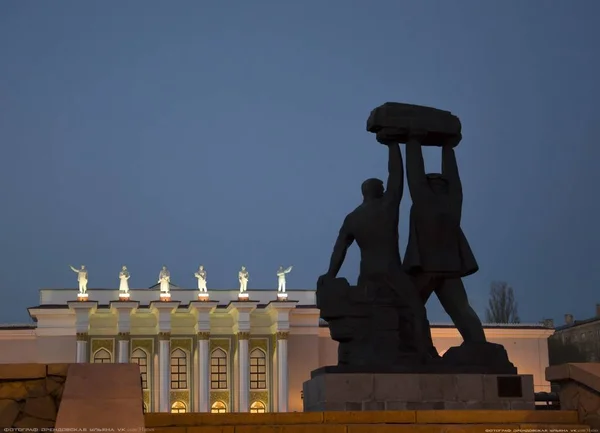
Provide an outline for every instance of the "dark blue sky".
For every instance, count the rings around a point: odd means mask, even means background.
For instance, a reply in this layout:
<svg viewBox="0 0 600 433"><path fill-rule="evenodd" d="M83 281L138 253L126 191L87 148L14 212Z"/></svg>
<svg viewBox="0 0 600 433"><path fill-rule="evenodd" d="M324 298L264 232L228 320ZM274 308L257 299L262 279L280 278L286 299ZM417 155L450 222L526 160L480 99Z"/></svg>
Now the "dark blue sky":
<svg viewBox="0 0 600 433"><path fill-rule="evenodd" d="M120 265L130 267L133 288L154 285L162 264L169 266L174 284L195 288L193 273L201 262L209 271L209 288L237 288L237 271L243 263L251 271L249 288L276 288L276 267L293 263L288 285L292 288L314 288L317 277L326 270L334 239L344 216L360 202L360 183L368 177L385 177L387 153L364 128L370 109L386 101L410 102L451 110L463 121L464 139L457 150L464 186L463 227L482 269L464 281L476 310L483 316L491 280L505 280L514 286L523 322L573 313L577 319L591 316L600 296L598 175L600 114L598 1L391 1L307 0L287 3L275 0L239 1L11 1L0 3L0 202L1 322L25 321L26 307L38 304L38 288L75 287L76 278L67 265L88 265L91 287L117 287ZM401 212L401 252L405 248L410 198L406 190ZM354 281L357 275L358 249L354 246L341 273ZM436 300L430 303L431 320L448 321ZM428 170L438 171L439 151L426 152Z"/></svg>

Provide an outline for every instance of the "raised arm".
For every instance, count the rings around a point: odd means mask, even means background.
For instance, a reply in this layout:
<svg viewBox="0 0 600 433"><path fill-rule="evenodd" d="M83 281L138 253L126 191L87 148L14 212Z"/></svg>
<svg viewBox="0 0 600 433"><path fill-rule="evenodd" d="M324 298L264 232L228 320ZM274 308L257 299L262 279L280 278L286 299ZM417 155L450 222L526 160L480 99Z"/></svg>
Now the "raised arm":
<svg viewBox="0 0 600 433"><path fill-rule="evenodd" d="M331 278L336 278L339 271L345 259L347 251L354 241L354 236L349 232L348 223L348 218L347 216L338 235L330 261L329 269L326 275Z"/></svg>
<svg viewBox="0 0 600 433"><path fill-rule="evenodd" d="M448 140L443 147L442 152L442 174L448 181L448 190L450 195L460 200L459 202L462 207L462 185L460 179L454 148L459 144L462 139L462 135L458 134Z"/></svg>
<svg viewBox="0 0 600 433"><path fill-rule="evenodd" d="M399 206L403 194L404 172L402 157L398 143L392 143L387 145L389 150L388 167L388 178L386 188L385 195L394 205Z"/></svg>
<svg viewBox="0 0 600 433"><path fill-rule="evenodd" d="M79 273L79 270L70 265L71 270L76 273Z"/></svg>
<svg viewBox="0 0 600 433"><path fill-rule="evenodd" d="M451 146L445 145L442 150L442 173L448 182L448 190L451 195L462 200L462 187L454 150Z"/></svg>
<svg viewBox="0 0 600 433"><path fill-rule="evenodd" d="M422 152L422 148L418 136L410 137L406 145L407 173L407 177L409 189L413 203L417 201L425 195L429 190Z"/></svg>

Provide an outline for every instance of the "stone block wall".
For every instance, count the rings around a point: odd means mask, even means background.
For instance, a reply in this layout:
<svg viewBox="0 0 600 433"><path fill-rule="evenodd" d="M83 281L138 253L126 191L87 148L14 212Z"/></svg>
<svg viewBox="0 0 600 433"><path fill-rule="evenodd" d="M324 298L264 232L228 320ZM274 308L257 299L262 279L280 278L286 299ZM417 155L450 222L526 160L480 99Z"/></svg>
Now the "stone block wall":
<svg viewBox="0 0 600 433"><path fill-rule="evenodd" d="M557 385L559 391L559 395L561 410L572 410L577 411L580 422L586 424L594 431L600 431L600 363L569 363L556 366L551 366L546 369L546 379Z"/></svg>
<svg viewBox="0 0 600 433"><path fill-rule="evenodd" d="M0 364L0 427L27 428L54 428L65 384L69 364Z"/></svg>
<svg viewBox="0 0 600 433"><path fill-rule="evenodd" d="M304 412L335 411L430 410L531 410L535 408L533 385L533 376L529 375L440 374L370 374L364 373L346 374L335 373L320 375L304 383ZM499 389L498 378L516 378L520 383L520 393L506 394Z"/></svg>

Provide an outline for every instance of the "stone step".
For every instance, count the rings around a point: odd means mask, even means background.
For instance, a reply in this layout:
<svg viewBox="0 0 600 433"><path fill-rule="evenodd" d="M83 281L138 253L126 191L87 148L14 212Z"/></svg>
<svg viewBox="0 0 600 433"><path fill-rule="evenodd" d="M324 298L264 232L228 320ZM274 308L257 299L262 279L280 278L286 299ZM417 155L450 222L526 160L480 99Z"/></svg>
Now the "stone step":
<svg viewBox="0 0 600 433"><path fill-rule="evenodd" d="M471 433L494 432L510 433L522 431L527 432L549 432L592 433L590 427L578 424L395 424L352 424L348 425L336 424L326 425L302 424L294 425L241 425L215 426L161 427L149 429L153 433L414 433Z"/></svg>
<svg viewBox="0 0 600 433"><path fill-rule="evenodd" d="M424 411L310 412L253 414L245 413L234 413L220 414L198 413L175 414L165 413L150 413L145 415L146 428L156 433L317 433L393 433L414 432L418 433L447 432L480 432L487 431L512 432L527 429L536 429L540 431L550 431L556 429L573 432L590 432L589 428L578 423L577 411L539 411L473 410L441 411L429 410Z"/></svg>

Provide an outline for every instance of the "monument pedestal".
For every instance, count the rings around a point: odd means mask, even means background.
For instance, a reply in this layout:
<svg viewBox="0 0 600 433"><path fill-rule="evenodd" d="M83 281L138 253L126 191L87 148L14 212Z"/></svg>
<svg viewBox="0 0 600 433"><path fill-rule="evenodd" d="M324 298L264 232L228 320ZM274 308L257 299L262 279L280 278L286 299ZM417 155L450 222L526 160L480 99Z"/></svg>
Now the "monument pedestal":
<svg viewBox="0 0 600 433"><path fill-rule="evenodd" d="M331 373L323 372L303 383L303 403L305 412L336 411L403 410L531 410L535 409L533 375L463 374L395 374L373 373Z"/></svg>

